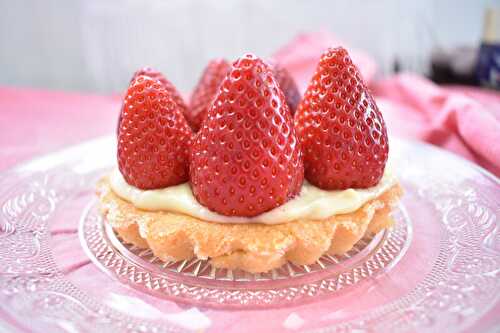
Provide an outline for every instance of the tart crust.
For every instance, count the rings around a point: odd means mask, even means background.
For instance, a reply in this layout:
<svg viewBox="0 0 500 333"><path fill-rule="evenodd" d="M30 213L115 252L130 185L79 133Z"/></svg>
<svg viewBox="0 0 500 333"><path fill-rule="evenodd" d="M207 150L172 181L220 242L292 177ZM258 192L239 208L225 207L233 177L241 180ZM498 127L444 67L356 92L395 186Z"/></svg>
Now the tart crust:
<svg viewBox="0 0 500 333"><path fill-rule="evenodd" d="M104 177L97 184L101 210L106 220L125 241L142 248L150 248L157 257L164 261L175 261L194 258L209 259L212 265L219 268L240 269L254 273L265 272L281 266L288 260L298 265L312 264L324 254L341 254L350 250L365 234L376 233L385 228L389 228L393 223L390 213L402 194L402 189L398 183L378 197L368 202L352 213L337 215L321 220L298 220L288 223L272 225L256 224L224 224L204 221L184 214L160 211L148 211L137 209L130 203L120 198L112 191L108 178Z"/></svg>

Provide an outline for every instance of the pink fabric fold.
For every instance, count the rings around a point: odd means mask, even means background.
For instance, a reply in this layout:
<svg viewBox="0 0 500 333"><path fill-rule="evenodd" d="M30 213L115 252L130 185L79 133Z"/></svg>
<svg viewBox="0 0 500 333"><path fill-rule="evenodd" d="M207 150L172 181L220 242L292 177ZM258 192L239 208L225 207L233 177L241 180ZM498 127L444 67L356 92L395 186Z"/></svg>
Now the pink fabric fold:
<svg viewBox="0 0 500 333"><path fill-rule="evenodd" d="M451 88L441 87L422 77L414 74L402 74L374 83L373 89L382 107L382 111L387 119L388 127L392 134L402 137L425 141L451 151L481 165L496 175L500 175L500 95L478 89L465 88L465 93L458 87Z"/></svg>

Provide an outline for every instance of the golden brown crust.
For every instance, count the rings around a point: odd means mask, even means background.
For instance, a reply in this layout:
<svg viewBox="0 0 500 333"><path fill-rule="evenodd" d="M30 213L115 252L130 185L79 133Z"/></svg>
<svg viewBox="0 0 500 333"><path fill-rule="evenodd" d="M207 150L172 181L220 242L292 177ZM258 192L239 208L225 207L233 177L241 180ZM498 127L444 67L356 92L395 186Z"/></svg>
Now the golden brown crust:
<svg viewBox="0 0 500 333"><path fill-rule="evenodd" d="M130 225L122 227L115 227L114 230L122 237L125 242L133 244L138 247L141 248L145 249L149 247L147 241L143 238L141 236L139 232L139 228L137 224L130 224Z"/></svg>
<svg viewBox="0 0 500 333"><path fill-rule="evenodd" d="M108 222L121 237L139 247L150 247L155 255L165 261L189 259L194 257L211 260L211 264L220 268L241 269L251 272L264 272L280 266L288 260L296 264L312 264L324 253L339 254L347 251L368 232L377 232L392 225L392 220L390 216L391 209L397 202L402 193L401 187L396 184L379 197L369 202L353 213L338 215L322 220L301 220L275 225L251 224L223 224L204 221L182 214L166 212L153 212L140 210L117 196L111 189L106 177L99 182L98 189L102 212Z"/></svg>

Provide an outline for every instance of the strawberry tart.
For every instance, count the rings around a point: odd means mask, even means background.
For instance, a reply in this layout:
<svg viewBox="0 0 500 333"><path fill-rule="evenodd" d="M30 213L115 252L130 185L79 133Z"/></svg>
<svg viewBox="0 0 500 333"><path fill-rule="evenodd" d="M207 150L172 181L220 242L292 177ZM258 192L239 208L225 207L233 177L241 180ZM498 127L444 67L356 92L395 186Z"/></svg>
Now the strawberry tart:
<svg viewBox="0 0 500 333"><path fill-rule="evenodd" d="M231 64L221 59L210 62L193 93L189 104L185 103L175 88L162 74L151 69L144 69L135 73L124 98L118 125L117 168L100 180L98 186L101 209L106 221L123 240L138 247L148 248L163 261L175 261L196 258L209 260L217 268L240 269L250 272L265 272L278 267L289 261L299 265L312 264L324 254L341 254L351 249L355 243L367 234L373 234L393 224L390 213L402 194L402 189L387 163L389 151L387 131L382 115L346 50L340 47L326 50L321 57L305 94L301 97L290 74L280 65L266 62L251 54L244 55Z"/></svg>

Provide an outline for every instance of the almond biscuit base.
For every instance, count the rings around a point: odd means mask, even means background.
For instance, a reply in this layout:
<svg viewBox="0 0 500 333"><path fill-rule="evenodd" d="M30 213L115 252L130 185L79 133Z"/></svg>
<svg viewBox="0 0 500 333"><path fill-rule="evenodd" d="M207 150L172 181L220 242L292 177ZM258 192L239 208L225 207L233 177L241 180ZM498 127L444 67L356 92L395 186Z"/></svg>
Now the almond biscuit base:
<svg viewBox="0 0 500 333"><path fill-rule="evenodd" d="M194 258L209 259L211 264L217 268L240 269L253 273L265 272L281 266L288 260L297 265L312 264L324 254L341 254L350 250L354 244L367 234L374 234L385 228L389 228L393 223L390 213L402 194L402 189L398 183L376 198L368 202L352 213L338 215L322 220L311 220L305 219L277 225L251 224L224 224L204 221L184 214L161 211L148 211L137 209L130 203L117 196L112 190L107 178L103 178L98 185L98 192L101 210L106 220L125 241L142 248L150 248L157 257L164 261L176 261Z"/></svg>

